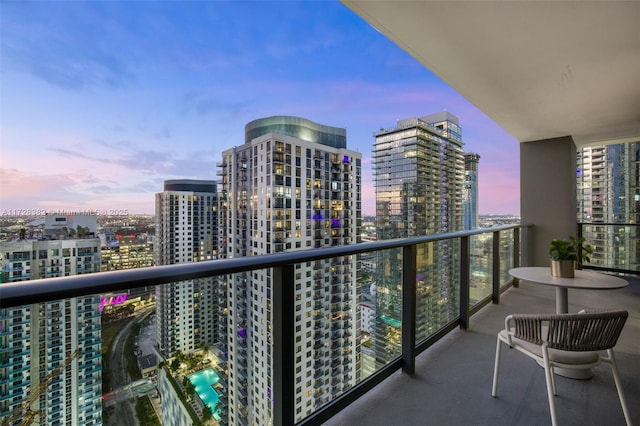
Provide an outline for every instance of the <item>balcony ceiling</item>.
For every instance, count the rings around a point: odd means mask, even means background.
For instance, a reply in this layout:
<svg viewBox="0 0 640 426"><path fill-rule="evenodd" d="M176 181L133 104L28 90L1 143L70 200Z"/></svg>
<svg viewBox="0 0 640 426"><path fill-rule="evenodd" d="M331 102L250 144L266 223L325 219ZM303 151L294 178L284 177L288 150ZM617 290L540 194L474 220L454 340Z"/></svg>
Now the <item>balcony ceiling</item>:
<svg viewBox="0 0 640 426"><path fill-rule="evenodd" d="M640 1L462 1L341 0L345 5L414 57L521 142L533 141L570 135L578 146L640 140Z"/></svg>

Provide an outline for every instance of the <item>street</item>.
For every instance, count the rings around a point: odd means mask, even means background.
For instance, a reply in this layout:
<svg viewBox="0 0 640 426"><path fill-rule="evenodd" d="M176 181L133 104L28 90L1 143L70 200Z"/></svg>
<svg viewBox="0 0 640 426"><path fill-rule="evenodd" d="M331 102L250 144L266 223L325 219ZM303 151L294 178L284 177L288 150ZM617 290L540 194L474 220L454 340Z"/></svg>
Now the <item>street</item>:
<svg viewBox="0 0 640 426"><path fill-rule="evenodd" d="M127 371L125 351L126 342L131 332L133 324L142 322L153 309L148 309L141 312L123 327L114 340L114 343L108 356L108 361L111 372L111 386L112 392L105 396L105 413L109 413L103 419L105 426L140 426L135 412L135 405L137 397L132 390L132 386L131 379Z"/></svg>

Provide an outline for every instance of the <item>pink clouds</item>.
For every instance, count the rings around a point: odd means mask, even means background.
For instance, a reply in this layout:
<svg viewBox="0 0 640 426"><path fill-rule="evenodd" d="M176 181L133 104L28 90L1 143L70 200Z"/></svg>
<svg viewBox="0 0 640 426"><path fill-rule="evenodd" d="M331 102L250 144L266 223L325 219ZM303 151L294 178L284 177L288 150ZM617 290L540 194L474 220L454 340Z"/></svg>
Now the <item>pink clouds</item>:
<svg viewBox="0 0 640 426"><path fill-rule="evenodd" d="M41 175L37 175L13 169L6 169L2 168L0 172L3 203L12 198L17 198L22 197L27 193L31 196L43 197L48 194L61 188L74 184L74 180L68 176L63 174Z"/></svg>
<svg viewBox="0 0 640 426"><path fill-rule="evenodd" d="M47 212L63 210L92 210L96 211L127 210L133 213L146 213L153 212L153 192L161 189L160 185L144 194L126 187L114 182L104 185L105 180L98 180L91 174L87 172L76 172L65 174L42 174L14 169L4 169L0 169L2 204L2 210L7 212L16 211L30 211ZM123 192L115 195L114 192Z"/></svg>
<svg viewBox="0 0 640 426"><path fill-rule="evenodd" d="M520 196L519 171L517 166L512 173L507 170L491 165L487 165L483 166L481 158L480 162L478 175L479 179L479 214L518 214L520 210Z"/></svg>
<svg viewBox="0 0 640 426"><path fill-rule="evenodd" d="M2 201L3 209L63 209L77 206L77 201L71 189L76 183L76 179L65 174L39 174L4 168L0 169Z"/></svg>

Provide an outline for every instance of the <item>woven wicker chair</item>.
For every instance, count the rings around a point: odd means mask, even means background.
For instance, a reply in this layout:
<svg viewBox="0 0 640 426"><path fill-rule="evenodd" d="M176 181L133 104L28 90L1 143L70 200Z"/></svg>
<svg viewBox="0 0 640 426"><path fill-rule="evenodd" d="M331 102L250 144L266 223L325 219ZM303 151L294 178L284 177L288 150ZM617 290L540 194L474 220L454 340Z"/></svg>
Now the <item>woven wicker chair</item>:
<svg viewBox="0 0 640 426"><path fill-rule="evenodd" d="M613 350L628 316L628 311L606 311L604 312L588 312L573 314L554 314L550 315L520 314L509 315L505 320L505 329L498 334L492 391L492 396L496 397L501 342L536 360L544 366L551 418L554 426L557 422L554 400L556 393L554 374L554 368L577 369L589 368L604 362L610 365L627 425L631 425L631 419L623 392Z"/></svg>

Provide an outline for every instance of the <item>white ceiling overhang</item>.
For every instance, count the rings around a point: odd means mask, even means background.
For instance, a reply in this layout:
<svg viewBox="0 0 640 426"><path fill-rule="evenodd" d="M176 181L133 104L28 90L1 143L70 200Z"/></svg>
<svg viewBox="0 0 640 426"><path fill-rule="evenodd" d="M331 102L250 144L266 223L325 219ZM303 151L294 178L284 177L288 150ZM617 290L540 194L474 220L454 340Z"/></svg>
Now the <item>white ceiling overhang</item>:
<svg viewBox="0 0 640 426"><path fill-rule="evenodd" d="M342 0L345 5L415 58L521 142L540 140L570 135L578 146L640 140L640 1L464 1Z"/></svg>

